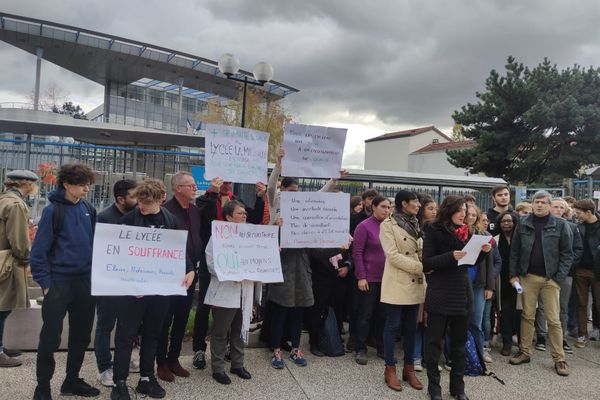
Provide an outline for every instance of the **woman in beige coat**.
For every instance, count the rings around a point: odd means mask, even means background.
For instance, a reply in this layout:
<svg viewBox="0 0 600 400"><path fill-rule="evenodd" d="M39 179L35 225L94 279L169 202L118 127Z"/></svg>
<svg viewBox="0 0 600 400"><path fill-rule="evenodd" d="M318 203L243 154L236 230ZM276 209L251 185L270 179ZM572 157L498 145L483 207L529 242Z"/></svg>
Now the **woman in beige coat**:
<svg viewBox="0 0 600 400"><path fill-rule="evenodd" d="M402 190L397 193L395 200L396 212L381 224L380 239L386 258L381 291L381 302L386 306L386 319L384 331L385 381L391 389L401 391L402 387L396 375L396 360L394 356L395 338L401 329L403 334L404 358L403 380L408 381L409 385L420 391L424 387L414 374L414 347L419 305L424 302L425 292L425 281L421 262L422 246L421 234L416 216L420 208L420 204L416 193Z"/></svg>
<svg viewBox="0 0 600 400"><path fill-rule="evenodd" d="M8 173L4 185L6 190L0 194L0 367L15 367L21 365L21 360L15 357L20 356L20 351L11 351L3 347L2 339L5 321L13 309L30 307L27 291L26 267L29 261L30 246L29 235L29 208L25 200L30 195L37 191L36 182L38 178L33 172L24 170L16 170Z"/></svg>

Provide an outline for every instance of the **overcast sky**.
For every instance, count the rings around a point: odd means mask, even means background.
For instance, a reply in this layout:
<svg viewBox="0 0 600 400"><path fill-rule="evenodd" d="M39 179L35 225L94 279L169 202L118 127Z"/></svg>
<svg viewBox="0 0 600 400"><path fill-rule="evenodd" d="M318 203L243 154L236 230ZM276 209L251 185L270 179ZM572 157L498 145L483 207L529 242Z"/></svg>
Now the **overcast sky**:
<svg viewBox="0 0 600 400"><path fill-rule="evenodd" d="M251 70L256 62L267 61L275 67L275 79L302 90L286 99L287 105L297 122L350 128L343 163L350 168L362 167L365 139L390 131L433 125L449 133L453 124L451 117L453 111L474 100L476 91L481 91L491 69L502 69L508 54L531 66L537 65L545 56L563 68L574 64L600 66L600 2L596 0L461 1L405 0L377 1L341 0L268 1L250 0L162 1L106 0L100 1L70 0L52 1L2 0L0 11L71 25L138 40L216 60L222 53L231 52L238 56L244 69ZM3 72L0 76L0 102L25 101L34 86L35 57L0 41L0 58ZM70 93L70 99L88 110L102 103L102 87L45 62L42 73L42 89L54 83Z"/></svg>

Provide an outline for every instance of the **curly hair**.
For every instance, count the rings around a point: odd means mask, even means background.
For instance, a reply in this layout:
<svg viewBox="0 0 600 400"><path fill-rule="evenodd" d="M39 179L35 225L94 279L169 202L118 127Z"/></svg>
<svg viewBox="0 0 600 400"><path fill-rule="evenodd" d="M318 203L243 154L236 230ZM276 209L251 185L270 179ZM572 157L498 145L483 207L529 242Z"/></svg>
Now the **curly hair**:
<svg viewBox="0 0 600 400"><path fill-rule="evenodd" d="M58 171L57 184L60 187L64 187L64 184L76 185L80 185L93 184L95 180L95 175L93 171L89 166L82 164L63 164Z"/></svg>
<svg viewBox="0 0 600 400"><path fill-rule="evenodd" d="M134 193L135 197L141 202L152 201L156 201L161 202L166 194L166 188L163 182L157 179L150 178L142 181L137 184L135 188Z"/></svg>

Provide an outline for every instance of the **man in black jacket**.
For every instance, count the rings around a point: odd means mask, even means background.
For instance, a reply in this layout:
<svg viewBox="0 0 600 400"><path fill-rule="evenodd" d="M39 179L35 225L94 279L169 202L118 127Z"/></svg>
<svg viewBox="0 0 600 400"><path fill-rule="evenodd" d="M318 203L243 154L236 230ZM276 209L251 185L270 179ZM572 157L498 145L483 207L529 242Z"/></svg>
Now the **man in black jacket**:
<svg viewBox="0 0 600 400"><path fill-rule="evenodd" d="M130 359L134 340L143 324L140 354L140 379L136 389L137 393L144 394L152 398L163 398L166 394L165 390L160 386L154 375L154 365L158 343L162 330L164 321L169 309L169 297L154 295L146 296L118 296L116 300L117 304L117 328L115 337L114 380L115 385L111 393L111 400L130 400L126 381L128 374ZM164 185L161 181L154 179L147 179L137 185L134 193L138 200L138 207L124 216L121 220L121 224L143 227L150 227L158 229L181 229L175 216L165 208L160 205L166 193ZM182 284L187 289L192 285L195 275L193 265L186 253L186 273Z"/></svg>
<svg viewBox="0 0 600 400"><path fill-rule="evenodd" d="M588 317L587 315L589 291L591 286L597 310L600 311L600 214L595 212L595 204L593 200L589 199L583 199L574 203L573 207L576 217L580 222L579 227L580 233L583 239L583 245L584 249L579 266L575 271L574 279L577 301L577 315L579 334L575 347L582 348L586 346L588 339Z"/></svg>
<svg viewBox="0 0 600 400"><path fill-rule="evenodd" d="M494 207L488 209L487 214L489 222L488 231L494 236L501 232L500 227L497 223L497 219L500 213L511 210L510 203L510 192L509 188L505 185L500 185L492 188L492 195L494 203Z"/></svg>
<svg viewBox="0 0 600 400"><path fill-rule="evenodd" d="M165 320L157 352L157 376L161 379L167 381L174 381L174 376L189 377L189 372L181 366L178 359L180 355L186 327L193 300L196 279L188 289L187 296L170 296L170 309ZM201 222L200 211L197 206L192 203L196 197L197 188L192 173L182 171L175 174L171 180L173 197L163 205L168 210L176 217L180 225L184 226L188 232L187 247L187 254L194 266L201 265L200 270L206 270L204 251L204 245L200 236L200 228ZM204 300L202 296L199 300L202 304ZM170 345L169 342L169 330L170 332Z"/></svg>
<svg viewBox="0 0 600 400"><path fill-rule="evenodd" d="M225 181L218 177L211 179L211 185L204 195L197 198L196 204L200 211L200 238L203 244L202 253L204 255L204 248L210 239L213 220L224 220L221 213L222 205L231 200L239 200L232 192L233 183ZM199 291L199 299L194 322L193 345L194 356L193 365L195 369L204 369L206 365L205 355L207 347L206 340L210 307L203 304L210 281L210 275L205 262L200 264L198 269ZM262 183L256 183L256 199L254 208L245 207L248 214L247 223L261 224L265 205L263 198L267 187Z"/></svg>

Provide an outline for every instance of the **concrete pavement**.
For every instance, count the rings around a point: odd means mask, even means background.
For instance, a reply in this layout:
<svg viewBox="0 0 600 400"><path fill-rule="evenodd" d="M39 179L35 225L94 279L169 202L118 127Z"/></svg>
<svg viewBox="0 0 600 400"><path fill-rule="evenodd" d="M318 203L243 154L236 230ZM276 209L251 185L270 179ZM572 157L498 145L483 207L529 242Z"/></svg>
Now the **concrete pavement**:
<svg viewBox="0 0 600 400"><path fill-rule="evenodd" d="M426 390L418 391L406 386L401 393L393 392L385 385L383 377L383 361L370 352L368 366L358 366L351 355L334 358L319 358L307 353L308 367L297 367L290 360L282 371L270 368L270 352L266 349L246 349L246 366L253 376L252 380L244 381L232 375L232 384L228 386L217 384L211 377L210 366L204 370L191 369L192 355L190 343L186 341L181 363L192 372L191 378L179 378L173 383L160 382L167 391L167 399L283 399L287 400L304 399L334 399L338 398L357 399L428 399ZM572 374L568 377L560 377L555 373L549 352L535 351L531 364L510 367L507 357L502 357L495 348L492 354L495 360L488 368L506 382L506 386L489 377L466 377L466 391L471 399L491 400L514 399L540 400L550 399L554 400L569 399L587 400L600 399L600 342L590 342L586 349L574 349L575 354L566 356ZM31 399L35 386L35 352L23 353L23 366L10 369L0 369L0 400L12 400ZM109 399L111 390L97 384L97 372L93 352L87 352L81 375L87 382L101 388L101 399ZM56 353L57 367L52 388L53 397L60 400L59 390L64 374L66 352ZM443 396L448 399L448 371L443 371L442 376ZM129 381L130 386L135 387L139 375L131 374ZM426 386L426 372L417 374ZM307 350L306 335L302 337Z"/></svg>

